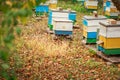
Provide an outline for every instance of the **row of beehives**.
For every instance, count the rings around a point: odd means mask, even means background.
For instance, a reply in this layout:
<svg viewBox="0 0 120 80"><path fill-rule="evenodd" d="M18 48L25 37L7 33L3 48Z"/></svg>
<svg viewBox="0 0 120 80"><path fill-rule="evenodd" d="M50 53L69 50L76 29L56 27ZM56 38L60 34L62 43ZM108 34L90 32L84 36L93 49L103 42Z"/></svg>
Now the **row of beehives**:
<svg viewBox="0 0 120 80"><path fill-rule="evenodd" d="M51 9L49 13L48 20L48 24L49 30L52 30L53 31L55 35L66 35L71 36L73 32L73 26L76 21L76 11L69 10L55 9Z"/></svg>
<svg viewBox="0 0 120 80"><path fill-rule="evenodd" d="M37 16L39 15L40 16L44 14L49 12L49 9L56 9L57 8L57 4L58 0L47 0L46 3L42 4L44 3L42 3L39 5L35 7L35 11Z"/></svg>
<svg viewBox="0 0 120 80"><path fill-rule="evenodd" d="M107 18L113 18L117 19L119 14L119 12L115 6L114 5L112 1L110 0L103 0L104 13ZM83 3L84 3L85 8L88 9L93 9L94 10L98 8L98 1L100 0L77 0L79 1Z"/></svg>
<svg viewBox="0 0 120 80"><path fill-rule="evenodd" d="M37 6L35 10L36 10L36 14L38 15L42 15L44 13L48 13L50 7L50 9L56 9L57 7L57 0L51 0L47 1L44 5L42 4L41 4L38 6ZM97 9L98 5L98 1L96 0L77 0L83 3L85 7L85 8L89 9L93 9L93 10Z"/></svg>
<svg viewBox="0 0 120 80"><path fill-rule="evenodd" d="M53 2L52 3L56 3L56 5L56 6L55 6L52 4L53 6L52 7L47 5L40 5L36 7L36 13L43 13L41 14L46 13L48 13L48 26L49 30L53 31L55 35L72 35L73 30L73 26L76 21L76 11L73 11L69 9L67 10L62 10L62 8L57 9L57 6L56 8L57 4L57 0L51 0L48 2L47 3Z"/></svg>
<svg viewBox="0 0 120 80"><path fill-rule="evenodd" d="M111 18L113 18L117 19L119 14L119 12L116 7L115 5L114 7L114 3L110 0L104 0L103 4L104 8L104 12L106 16L106 17Z"/></svg>
<svg viewBox="0 0 120 80"><path fill-rule="evenodd" d="M119 43L120 39L120 22L118 22L115 24L111 24L107 22L107 18L103 16L93 17L95 16L84 16L83 23L83 36L85 37L85 41L88 43L96 43L98 40L99 45L98 46L98 50L99 50L108 55L120 54L120 41ZM73 31L73 25L76 20L76 12L71 10L63 10L55 9L51 9L49 12L48 22L48 26L50 30L53 30L54 34L57 35L72 35ZM99 35L98 34L97 29L100 29ZM98 36L100 37L98 39L97 36ZM101 22L100 24L98 23Z"/></svg>
<svg viewBox="0 0 120 80"><path fill-rule="evenodd" d="M77 0L78 2L83 4L86 9L90 9L94 10L98 8L98 0Z"/></svg>
<svg viewBox="0 0 120 80"><path fill-rule="evenodd" d="M107 20L107 18L103 16L99 15L98 17L90 16L84 16L83 21L83 36L86 43L95 43L99 44L97 46L99 51L102 51L104 54L109 55L113 55L120 54L120 21L118 21L111 19Z"/></svg>
<svg viewBox="0 0 120 80"><path fill-rule="evenodd" d="M119 14L119 12L112 2L111 0L104 0L103 3L104 9L104 13L107 18L113 18L117 19ZM35 10L36 10L36 14L39 15L43 15L44 13L48 13L49 12L49 8L52 9L56 9L57 7L57 0L50 0L45 3L47 4L42 5L44 4L42 4L38 6L37 6ZM83 3L86 9L92 10L96 10L98 7L98 0L77 0Z"/></svg>

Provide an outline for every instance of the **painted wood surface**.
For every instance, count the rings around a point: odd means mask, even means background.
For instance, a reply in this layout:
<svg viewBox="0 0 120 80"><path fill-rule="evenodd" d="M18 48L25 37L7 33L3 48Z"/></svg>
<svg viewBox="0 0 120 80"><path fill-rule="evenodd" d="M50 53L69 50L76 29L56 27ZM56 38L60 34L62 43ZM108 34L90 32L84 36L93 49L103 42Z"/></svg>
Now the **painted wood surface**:
<svg viewBox="0 0 120 80"><path fill-rule="evenodd" d="M74 33L71 31L66 31L58 30L54 30L54 33L57 35L72 35Z"/></svg>
<svg viewBox="0 0 120 80"><path fill-rule="evenodd" d="M98 50L102 52L107 55L120 55L120 48L107 49L103 48L102 46L98 46Z"/></svg>
<svg viewBox="0 0 120 80"><path fill-rule="evenodd" d="M86 6L87 9L97 9L97 6L88 6L90 5Z"/></svg>
<svg viewBox="0 0 120 80"><path fill-rule="evenodd" d="M61 12L63 11L55 12L53 11L51 16L54 17L67 17L68 19L69 13L70 12L63 12L65 11Z"/></svg>
<svg viewBox="0 0 120 80"><path fill-rule="evenodd" d="M49 8L52 9L56 9L57 7L57 3L49 3Z"/></svg>
<svg viewBox="0 0 120 80"><path fill-rule="evenodd" d="M102 47L106 49L109 49L120 48L120 38L107 38L103 36L99 35L99 41L103 41L103 44L101 44Z"/></svg>
<svg viewBox="0 0 120 80"><path fill-rule="evenodd" d="M91 32L83 31L83 36L86 38L96 38L97 36L97 32Z"/></svg>
<svg viewBox="0 0 120 80"><path fill-rule="evenodd" d="M105 11L105 15L112 16L118 16L119 14L119 12L111 12Z"/></svg>
<svg viewBox="0 0 120 80"><path fill-rule="evenodd" d="M54 10L54 9L50 11L48 19L48 25L53 24L53 19L64 19L62 20L66 19L74 21L76 21L76 12L74 11L63 10L63 11L58 10Z"/></svg>
<svg viewBox="0 0 120 80"><path fill-rule="evenodd" d="M87 7L88 6L97 6L98 5L98 1L85 1Z"/></svg>
<svg viewBox="0 0 120 80"><path fill-rule="evenodd" d="M112 25L107 22L101 22L100 25L100 33L99 34L107 38L120 38L120 21L117 21L117 23L118 24Z"/></svg>
<svg viewBox="0 0 120 80"><path fill-rule="evenodd" d="M87 9L97 9L98 3L98 1L93 0L95 1L85 0L84 4Z"/></svg>
<svg viewBox="0 0 120 80"><path fill-rule="evenodd" d="M105 16L99 15L98 17L90 16L84 16L83 19L83 25L90 27L91 26L97 26L95 27L99 26L99 22L103 22L106 21L107 18Z"/></svg>
<svg viewBox="0 0 120 80"><path fill-rule="evenodd" d="M106 17L109 18L117 19L119 14L119 12L116 7L117 6L114 6L113 2L111 0L108 0L104 1L105 6L104 4L104 12Z"/></svg>
<svg viewBox="0 0 120 80"><path fill-rule="evenodd" d="M40 5L36 7L35 10L37 12L48 12L49 10L49 9L48 5Z"/></svg>
<svg viewBox="0 0 120 80"><path fill-rule="evenodd" d="M64 31L73 31L73 24L71 20L65 20L57 19L53 19L53 30L57 30L61 31L59 30Z"/></svg>
<svg viewBox="0 0 120 80"><path fill-rule="evenodd" d="M96 43L97 39L96 41L96 38L86 38L84 39L86 43Z"/></svg>
<svg viewBox="0 0 120 80"><path fill-rule="evenodd" d="M97 32L97 30L98 28L99 30L100 26L94 26L88 27L84 25L83 26L83 31L90 32Z"/></svg>
<svg viewBox="0 0 120 80"><path fill-rule="evenodd" d="M114 13L119 11L117 9L114 5L113 7L109 8L111 7L106 7L106 11L109 12Z"/></svg>

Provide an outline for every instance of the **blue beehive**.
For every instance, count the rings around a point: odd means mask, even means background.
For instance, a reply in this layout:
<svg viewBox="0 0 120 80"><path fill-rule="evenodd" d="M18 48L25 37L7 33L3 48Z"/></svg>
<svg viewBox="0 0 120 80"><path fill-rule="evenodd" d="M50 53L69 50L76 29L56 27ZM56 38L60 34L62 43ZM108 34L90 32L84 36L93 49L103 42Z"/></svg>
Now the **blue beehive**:
<svg viewBox="0 0 120 80"><path fill-rule="evenodd" d="M119 14L119 12L116 7L115 7L113 2L111 0L107 0L105 1L103 7L104 5L104 12L106 17L108 18L112 18L117 19Z"/></svg>
<svg viewBox="0 0 120 80"><path fill-rule="evenodd" d="M35 10L37 15L39 14L42 15L44 13L48 13L49 9L48 5L38 5L40 6L36 6Z"/></svg>
<svg viewBox="0 0 120 80"><path fill-rule="evenodd" d="M106 7L110 7L111 5L111 1L107 1L106 3Z"/></svg>
<svg viewBox="0 0 120 80"><path fill-rule="evenodd" d="M48 20L48 25L50 30L54 29L53 28L53 19L63 19L66 20L64 19L68 20L72 20L74 24L76 21L76 12L74 11L62 10L63 11L59 10L52 9L51 11L50 9Z"/></svg>
<svg viewBox="0 0 120 80"><path fill-rule="evenodd" d="M69 15L69 20L72 20L74 23L76 20L76 12L70 12Z"/></svg>
<svg viewBox="0 0 120 80"><path fill-rule="evenodd" d="M91 16L84 16L83 19L83 36L85 40L86 43L96 43L97 39L97 29L99 29L99 25L100 27L99 22L104 21L106 21L107 18L101 15L97 16L99 17Z"/></svg>

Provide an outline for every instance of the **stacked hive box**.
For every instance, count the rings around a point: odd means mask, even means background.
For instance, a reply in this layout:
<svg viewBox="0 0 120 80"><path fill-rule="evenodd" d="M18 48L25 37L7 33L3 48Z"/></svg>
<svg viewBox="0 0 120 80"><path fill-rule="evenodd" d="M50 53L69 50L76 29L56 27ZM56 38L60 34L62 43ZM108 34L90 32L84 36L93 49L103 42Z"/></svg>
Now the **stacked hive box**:
<svg viewBox="0 0 120 80"><path fill-rule="evenodd" d="M74 11L62 10L58 10L52 9L51 11L50 9L48 20L48 26L50 30L53 30L53 19L58 19L61 20L59 19L64 20L72 20L73 22L73 24L76 20L76 12Z"/></svg>
<svg viewBox="0 0 120 80"><path fill-rule="evenodd" d="M96 43L97 39L97 29L99 29L100 25L99 26L99 22L104 21L106 21L106 17L99 15L98 17L90 16L84 16L83 21L83 37L85 38L85 42L88 43Z"/></svg>
<svg viewBox="0 0 120 80"><path fill-rule="evenodd" d="M94 9L92 10L97 9L98 5L98 1L96 0L85 0L84 5L86 9Z"/></svg>
<svg viewBox="0 0 120 80"><path fill-rule="evenodd" d="M66 20L62 19L53 19L53 27L54 25L53 30L55 35L72 35L73 27L73 25L72 20L70 20L64 19Z"/></svg>
<svg viewBox="0 0 120 80"><path fill-rule="evenodd" d="M115 55L120 54L120 21L117 21L117 24L111 24L107 22L100 22L100 29L99 38L99 42L102 43L98 45L98 50L102 51L104 54L109 55Z"/></svg>
<svg viewBox="0 0 120 80"><path fill-rule="evenodd" d="M48 13L49 9L48 5L40 5L35 8L36 15L43 15L44 13Z"/></svg>
<svg viewBox="0 0 120 80"><path fill-rule="evenodd" d="M114 19L118 18L119 12L112 2L111 0L105 0L104 3L104 11L105 15L109 18L116 18Z"/></svg>
<svg viewBox="0 0 120 80"><path fill-rule="evenodd" d="M51 9L56 9L57 7L57 0L50 0L49 3L50 10Z"/></svg>

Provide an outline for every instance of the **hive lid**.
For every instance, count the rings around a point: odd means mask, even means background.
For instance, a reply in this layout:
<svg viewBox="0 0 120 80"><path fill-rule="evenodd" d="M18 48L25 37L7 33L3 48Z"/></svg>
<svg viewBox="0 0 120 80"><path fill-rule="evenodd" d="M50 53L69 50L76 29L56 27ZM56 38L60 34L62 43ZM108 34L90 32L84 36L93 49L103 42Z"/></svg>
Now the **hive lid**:
<svg viewBox="0 0 120 80"><path fill-rule="evenodd" d="M38 5L41 6L48 6L50 4L44 3L45 4L42 3Z"/></svg>
<svg viewBox="0 0 120 80"><path fill-rule="evenodd" d="M58 22L72 22L72 20L64 19L53 19L53 21Z"/></svg>
<svg viewBox="0 0 120 80"><path fill-rule="evenodd" d="M103 22L100 22L100 24L106 27L120 27L120 21L117 21L117 24L111 24L107 21Z"/></svg>
<svg viewBox="0 0 120 80"><path fill-rule="evenodd" d="M108 19L104 16L100 15L97 16L99 17L91 16L84 16L84 19L91 20L101 20Z"/></svg>

